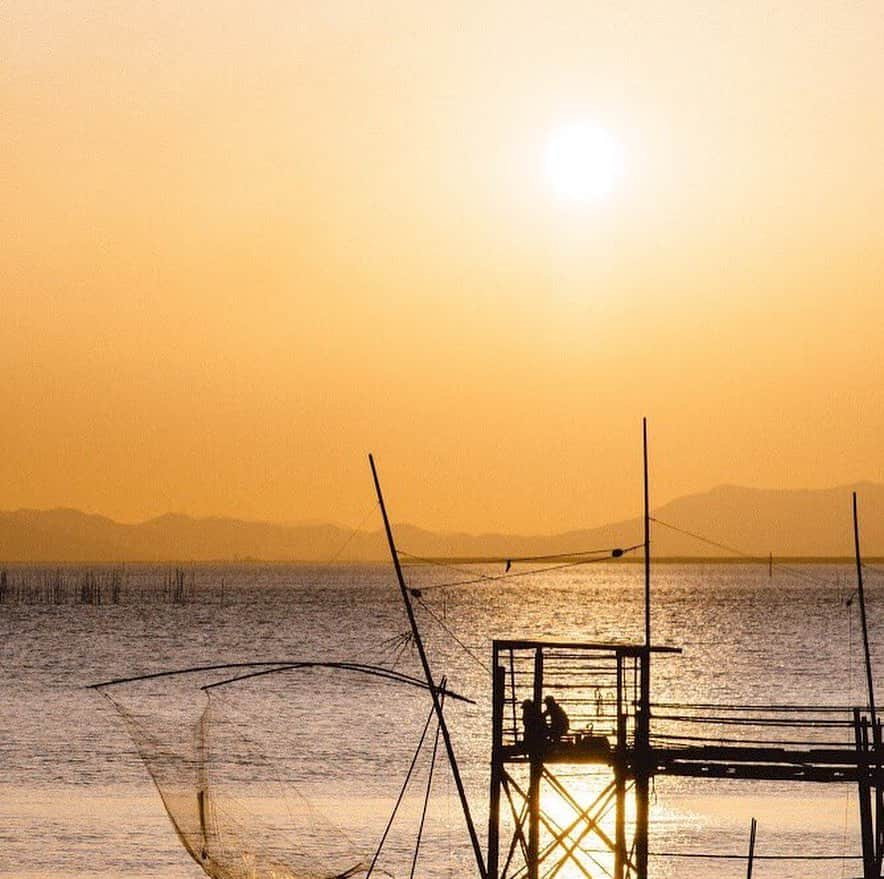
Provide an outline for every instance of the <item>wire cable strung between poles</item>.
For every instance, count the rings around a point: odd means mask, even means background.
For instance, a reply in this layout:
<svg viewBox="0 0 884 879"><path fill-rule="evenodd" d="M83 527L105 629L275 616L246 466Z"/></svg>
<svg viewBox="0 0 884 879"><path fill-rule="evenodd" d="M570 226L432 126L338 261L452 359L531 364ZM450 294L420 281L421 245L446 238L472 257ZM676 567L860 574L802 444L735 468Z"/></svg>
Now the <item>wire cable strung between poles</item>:
<svg viewBox="0 0 884 879"><path fill-rule="evenodd" d="M415 844L409 879L414 879L430 801L441 733L441 726L437 723L434 742L430 764L428 772L427 782L419 825ZM444 687L447 679L443 677L439 685Z"/></svg>
<svg viewBox="0 0 884 879"><path fill-rule="evenodd" d="M414 596L419 604L428 614L455 642L482 670L490 674L491 672L490 666L483 662L473 649L466 645L438 615L427 604L420 595Z"/></svg>
<svg viewBox="0 0 884 879"><path fill-rule="evenodd" d="M528 556L506 555L469 557L465 556L443 556L421 557L399 550L400 555L406 555L418 562L430 565L437 565L457 570L452 563L455 562L462 565L487 564L520 563L550 561L565 559L575 559L586 556L597 555L619 557L625 550L613 547L599 549L570 551L560 553Z"/></svg>
<svg viewBox="0 0 884 879"><path fill-rule="evenodd" d="M406 775L386 826L382 834L366 874L366 879L370 879L373 873L397 814L405 795L413 774L430 726L435 714L435 708L429 713Z"/></svg>
<svg viewBox="0 0 884 879"><path fill-rule="evenodd" d="M642 543L624 548L599 549L540 556L487 557L481 559L482 563L506 563L506 571L501 575L480 574L476 576L470 576L472 572L443 561L441 557L430 558L418 556L401 549L397 549L397 555L412 559L417 563L429 565L466 575L468 579L432 585L424 587L409 587L410 594L440 627L484 672L491 673L490 667L478 657L474 650L464 643L445 622L423 599L424 592L431 592L453 587L487 582L494 583L520 577L548 572L607 560L611 558L619 558L642 547ZM574 561L522 571L510 572L511 565L518 562L551 560L559 558L577 559ZM471 559L466 562L481 563Z"/></svg>
<svg viewBox="0 0 884 879"><path fill-rule="evenodd" d="M328 567L334 564L357 535L363 533L362 528L365 523L374 512L376 508L376 502L371 502L357 525L330 558L322 563Z"/></svg>
<svg viewBox="0 0 884 879"><path fill-rule="evenodd" d="M579 558L575 561L521 571L510 571L509 567L522 559L499 557L486 563L509 563L505 574L495 575L479 574L468 579L430 585L418 588L413 587L409 590L414 597L418 597L425 592L436 591L443 589L485 582L497 582L590 564L607 561L611 558L620 558L626 554L642 548L643 544L637 544L629 547L606 550L607 555L596 557L598 550L591 551L594 557L588 558ZM399 554L416 560L421 563L435 566L467 575L473 573L435 559L424 558L399 550ZM582 553L569 553L562 556L551 556L546 558L565 557L576 558Z"/></svg>
<svg viewBox="0 0 884 879"><path fill-rule="evenodd" d="M601 557L583 558L578 561L529 570L509 573L509 569L502 575L482 575L466 580L433 585L420 588L410 586L409 591L412 596L428 614L461 648L482 670L490 674L492 669L479 658L473 650L461 640L445 622L423 599L423 593L450 587L485 582L496 582L513 578L597 562L604 561L611 557L618 558L643 546L643 544L637 544L623 549L591 550L581 554L597 556L601 553L607 553ZM423 563L466 574L470 572L442 562L437 558L433 559L420 557L402 550L397 550L398 554L407 556ZM552 556L518 557L510 559L498 558L497 563L505 561L509 564L531 558L535 559L568 557L573 558L582 553L569 553Z"/></svg>
<svg viewBox="0 0 884 879"><path fill-rule="evenodd" d="M724 550L744 559L766 565L770 564L770 558L748 553L736 548L664 521L651 515L650 520L654 523L713 547ZM818 584L828 586L832 584L830 580L812 575L782 563L774 562L771 566L789 574L799 579L804 579Z"/></svg>

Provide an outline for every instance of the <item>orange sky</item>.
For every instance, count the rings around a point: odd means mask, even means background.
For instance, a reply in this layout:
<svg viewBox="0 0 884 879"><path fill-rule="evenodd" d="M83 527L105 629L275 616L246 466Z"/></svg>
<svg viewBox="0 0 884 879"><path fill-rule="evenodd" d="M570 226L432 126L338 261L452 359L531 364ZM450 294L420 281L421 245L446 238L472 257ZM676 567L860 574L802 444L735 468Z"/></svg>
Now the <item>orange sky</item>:
<svg viewBox="0 0 884 879"><path fill-rule="evenodd" d="M433 528L546 532L598 524L640 510L640 418L651 421L653 496L658 502L725 482L765 487L821 487L884 475L884 15L876 2L701 3L678 0L609 3L372 3L43 3L6 1L0 11L0 236L0 509L69 505L132 522L170 510L290 521L325 519L357 525L372 506L366 452L378 456L394 517ZM623 146L625 175L606 200L574 205L556 199L542 173L543 147L556 126L576 120L603 126Z"/></svg>

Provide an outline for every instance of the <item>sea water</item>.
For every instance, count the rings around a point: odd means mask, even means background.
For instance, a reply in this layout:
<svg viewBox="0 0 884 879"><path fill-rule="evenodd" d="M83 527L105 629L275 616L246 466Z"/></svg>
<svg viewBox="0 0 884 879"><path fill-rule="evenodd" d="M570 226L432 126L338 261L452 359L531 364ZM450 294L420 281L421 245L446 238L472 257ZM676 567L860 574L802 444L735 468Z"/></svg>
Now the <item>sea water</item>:
<svg viewBox="0 0 884 879"><path fill-rule="evenodd" d="M398 588L389 566L305 566L240 564L187 568L184 601L174 602L164 590L166 566L129 566L117 604L0 603L0 876L19 878L125 876L135 879L182 879L203 875L178 842L155 789L119 716L88 684L112 678L209 663L289 659L393 664L405 674L421 675ZM865 705L866 684L853 568L848 565L791 565L786 567L744 564L660 565L652 571L652 635L655 643L679 647L683 653L653 658L652 701L750 704ZM410 584L423 590L415 604L435 675L477 704L450 702L446 708L470 803L483 841L487 817L491 641L494 637L640 644L644 633L642 565L609 562L531 574L515 567L516 578L501 580L502 565L454 571L431 567L406 568ZM344 832L376 838L383 829L430 705L425 692L391 685L382 695L347 676L323 672L320 676L280 675L234 685L235 694L217 697L227 717L238 718L256 749L252 767L247 747L237 752L241 773L265 779L267 798L244 803L255 811L272 808L279 789L298 789L291 797ZM852 877L860 874L856 789L851 785L678 779L658 776L651 794L651 875L658 878L744 876L744 861L668 856L697 854L744 855L751 816L758 820L757 855L844 855L844 860L756 862L755 877ZM441 769L432 795L437 807L430 816L443 830L429 829L416 875L434 877L476 875L449 771ZM884 575L870 567L866 583L872 653L879 685L884 681L880 644L884 626ZM411 821L419 810L414 796L400 820ZM849 745L851 730L826 733ZM16 568L10 573L40 576L39 570Z"/></svg>

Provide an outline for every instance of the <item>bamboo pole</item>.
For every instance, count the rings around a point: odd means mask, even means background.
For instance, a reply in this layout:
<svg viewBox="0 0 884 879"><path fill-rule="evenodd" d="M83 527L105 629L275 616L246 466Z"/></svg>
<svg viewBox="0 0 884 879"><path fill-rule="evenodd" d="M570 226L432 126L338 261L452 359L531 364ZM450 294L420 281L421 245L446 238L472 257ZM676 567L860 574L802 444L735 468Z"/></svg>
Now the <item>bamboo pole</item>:
<svg viewBox="0 0 884 879"><path fill-rule="evenodd" d="M417 623L400 563L373 456L369 454L369 461L392 561L411 628L413 636L441 730L448 758L452 771L481 879L487 879L487 870L474 824L442 707L438 689L435 683Z"/></svg>

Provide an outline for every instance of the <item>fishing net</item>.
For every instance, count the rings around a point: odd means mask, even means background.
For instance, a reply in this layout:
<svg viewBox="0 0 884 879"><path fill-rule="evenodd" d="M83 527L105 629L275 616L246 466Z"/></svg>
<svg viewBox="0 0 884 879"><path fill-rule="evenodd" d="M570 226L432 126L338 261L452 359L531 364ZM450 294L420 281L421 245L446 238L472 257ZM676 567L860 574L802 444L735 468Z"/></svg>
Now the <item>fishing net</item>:
<svg viewBox="0 0 884 879"><path fill-rule="evenodd" d="M205 874L216 879L344 879L350 877L414 875L419 851L437 859L450 838L452 811L445 784L431 780L438 744L427 712L431 702L427 692L396 679L346 669L317 666L295 669L232 685L202 689L223 677L223 671L167 676L99 689L121 716L162 801L179 841ZM419 823L423 838L415 844L415 824ZM395 820L391 820L391 806L398 804Z"/></svg>

